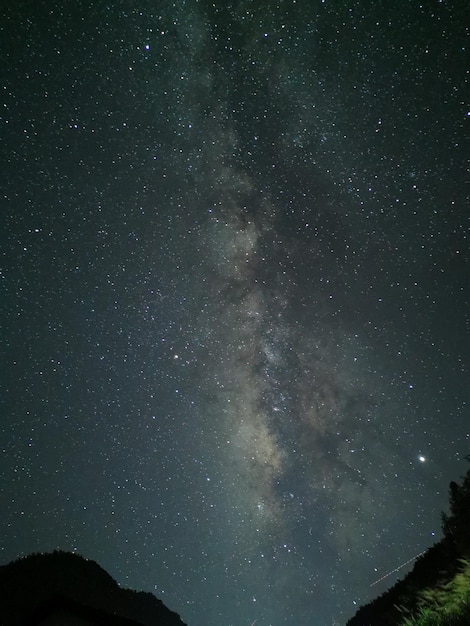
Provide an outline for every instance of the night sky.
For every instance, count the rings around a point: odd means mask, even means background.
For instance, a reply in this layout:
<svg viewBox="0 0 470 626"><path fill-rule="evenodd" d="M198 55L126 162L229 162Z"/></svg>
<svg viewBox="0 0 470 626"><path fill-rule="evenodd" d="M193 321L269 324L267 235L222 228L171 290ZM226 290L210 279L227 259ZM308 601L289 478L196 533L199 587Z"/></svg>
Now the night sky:
<svg viewBox="0 0 470 626"><path fill-rule="evenodd" d="M5 0L0 10L1 291L0 564L34 551L73 550L100 563L122 586L153 592L191 626L322 626L344 623L359 606L386 590L412 563L375 585L370 585L440 539L440 511L447 508L447 484L466 472L470 441L468 409L469 313L468 95L467 0L377 2L328 0L109 0Z"/></svg>

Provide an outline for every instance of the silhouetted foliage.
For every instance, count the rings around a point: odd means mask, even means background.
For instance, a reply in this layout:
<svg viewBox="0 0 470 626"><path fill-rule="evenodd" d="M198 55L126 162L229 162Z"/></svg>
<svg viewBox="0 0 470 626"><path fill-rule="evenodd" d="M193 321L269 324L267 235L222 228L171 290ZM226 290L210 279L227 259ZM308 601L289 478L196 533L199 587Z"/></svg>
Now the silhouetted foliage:
<svg viewBox="0 0 470 626"><path fill-rule="evenodd" d="M408 625L425 626L451 624L457 626L470 623L470 571L462 570L462 563L470 558L470 470L468 470L460 485L452 481L449 488L449 514L442 513L442 528L444 537L417 560L411 572L387 591L370 603L360 608L355 615L347 622L347 626L387 626ZM458 596L458 611L455 603ZM470 461L470 454L466 459Z"/></svg>
<svg viewBox="0 0 470 626"><path fill-rule="evenodd" d="M403 622L403 626L468 626L470 622L470 561L463 560L462 564L463 568L450 582L437 588L427 589L421 592L418 610Z"/></svg>
<svg viewBox="0 0 470 626"><path fill-rule="evenodd" d="M457 551L463 555L469 554L470 549L470 470L463 479L461 486L453 481L449 485L450 514L442 513L442 527L445 537L455 544ZM470 461L470 455L466 459Z"/></svg>
<svg viewBox="0 0 470 626"><path fill-rule="evenodd" d="M48 554L34 554L0 567L0 590L1 622L2 626L23 626L37 614L48 609L55 599L62 598L61 602L69 602L69 607L74 606L76 611L94 611L95 621L100 611L130 620L143 626L184 626L178 615L170 610L151 594L120 588L114 579L95 562L71 553L56 551Z"/></svg>

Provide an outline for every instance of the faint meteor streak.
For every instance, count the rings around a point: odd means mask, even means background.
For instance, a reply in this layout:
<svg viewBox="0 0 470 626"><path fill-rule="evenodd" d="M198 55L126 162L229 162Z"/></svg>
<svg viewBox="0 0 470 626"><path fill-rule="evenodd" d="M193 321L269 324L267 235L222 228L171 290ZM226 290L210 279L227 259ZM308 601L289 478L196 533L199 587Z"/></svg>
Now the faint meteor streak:
<svg viewBox="0 0 470 626"><path fill-rule="evenodd" d="M375 585L389 576L398 571L405 566L413 561L426 552L426 550L424 550L419 553L400 565L396 568L390 571L378 579L373 582L370 586L371 587Z"/></svg>

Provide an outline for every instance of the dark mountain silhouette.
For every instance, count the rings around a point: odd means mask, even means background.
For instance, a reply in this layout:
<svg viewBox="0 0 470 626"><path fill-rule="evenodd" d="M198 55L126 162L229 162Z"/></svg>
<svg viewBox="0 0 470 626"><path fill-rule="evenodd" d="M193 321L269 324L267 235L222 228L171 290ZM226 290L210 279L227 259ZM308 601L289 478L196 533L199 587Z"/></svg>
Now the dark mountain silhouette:
<svg viewBox="0 0 470 626"><path fill-rule="evenodd" d="M418 558L411 572L375 600L359 609L353 618L348 621L346 626L395 626L413 624L417 626L423 624L463 626L470 625L470 469L460 483L450 482L450 514L442 514L443 539L434 545ZM466 459L470 461L470 454Z"/></svg>
<svg viewBox="0 0 470 626"><path fill-rule="evenodd" d="M35 608L30 613L22 623L25 626L125 626L143 626L140 622L121 617L103 610L84 606L62 595L56 594Z"/></svg>
<svg viewBox="0 0 470 626"><path fill-rule="evenodd" d="M81 624L95 626L185 626L177 614L168 609L163 603L150 593L138 592L120 587L109 574L95 562L72 553L56 551L48 554L33 554L0 567L0 623L4 626L27 626L62 623ZM67 615L67 621L58 621L58 615Z"/></svg>

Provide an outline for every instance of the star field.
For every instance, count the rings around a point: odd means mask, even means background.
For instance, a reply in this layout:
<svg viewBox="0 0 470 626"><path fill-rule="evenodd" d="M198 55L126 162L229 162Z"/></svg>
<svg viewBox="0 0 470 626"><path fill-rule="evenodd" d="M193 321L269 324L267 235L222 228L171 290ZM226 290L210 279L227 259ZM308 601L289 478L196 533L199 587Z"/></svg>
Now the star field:
<svg viewBox="0 0 470 626"><path fill-rule="evenodd" d="M191 626L339 625L404 573L399 572L371 587L379 577L432 545L440 533L440 510L447 508L447 484L465 471L470 435L467 411L469 350L468 253L468 89L466 3L457 1L380 3L284 0L279 2L129 1L7 2L0 11L1 99L1 299L0 556L2 564L33 551L73 550L100 563L121 585L152 592Z"/></svg>

